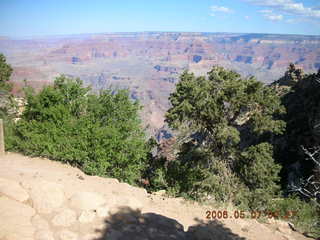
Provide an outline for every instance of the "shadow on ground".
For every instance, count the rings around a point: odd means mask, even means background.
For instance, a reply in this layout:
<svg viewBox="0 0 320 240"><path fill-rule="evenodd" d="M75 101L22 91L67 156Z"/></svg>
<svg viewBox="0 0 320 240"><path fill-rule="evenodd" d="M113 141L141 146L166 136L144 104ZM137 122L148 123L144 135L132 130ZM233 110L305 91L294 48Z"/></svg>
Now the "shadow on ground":
<svg viewBox="0 0 320 240"><path fill-rule="evenodd" d="M140 211L131 209L127 207L121 207L118 212L109 216L105 221L105 229L101 230L102 237L95 240L152 240L194 240L245 240L245 239L231 232L231 230L225 227L217 221L206 223L200 220L195 220L199 223L191 227L185 233L183 226L177 221L158 214L150 213L146 213L142 214Z"/></svg>

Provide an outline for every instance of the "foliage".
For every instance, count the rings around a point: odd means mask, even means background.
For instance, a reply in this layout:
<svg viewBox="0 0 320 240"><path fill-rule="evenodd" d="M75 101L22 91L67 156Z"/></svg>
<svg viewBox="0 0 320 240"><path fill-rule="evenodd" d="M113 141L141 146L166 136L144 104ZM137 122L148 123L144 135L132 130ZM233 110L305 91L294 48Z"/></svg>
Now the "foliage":
<svg viewBox="0 0 320 240"><path fill-rule="evenodd" d="M166 118L171 127L178 128L186 121L192 126L201 128L205 128L212 134L218 136L219 143L223 144L229 138L225 136L230 131L236 133L234 129L239 121L242 120L250 120L253 132L259 134L269 131L282 134L284 123L280 121L272 118L275 113L283 113L284 109L280 104L279 98L277 97L272 89L264 85L253 78L246 79L242 79L238 73L232 71L226 70L221 67L214 67L208 74L208 78L202 77L195 77L194 74L185 72L181 75L181 79L176 87L176 91L170 95L169 99L172 105L167 114ZM239 138L231 133L229 137L235 145L239 140ZM245 116L245 119L240 118Z"/></svg>
<svg viewBox="0 0 320 240"><path fill-rule="evenodd" d="M139 179L148 151L145 144L144 134L140 129L140 121L138 115L139 106L137 102L132 103L126 90L119 90L114 94L109 90L102 91L99 95L90 95L90 89L82 86L82 82L78 79L74 80L61 76L56 79L53 86L47 86L38 93L34 93L33 89L27 89L26 94L27 105L21 119L7 133L11 130L11 135L6 136L8 149L34 156L41 156L69 163L82 169L89 174L113 177L132 183Z"/></svg>
<svg viewBox="0 0 320 240"><path fill-rule="evenodd" d="M283 133L286 124L277 117L285 111L274 89L264 85L253 78L244 79L236 72L227 70L221 67L213 67L206 77L197 77L191 73L185 72L180 76L180 81L176 86L175 92L171 94L169 99L172 106L166 114L166 120L171 128L181 131L178 137L179 153L175 159L162 168L162 173L157 175L162 177L163 187L172 188L179 194L185 193L194 198L214 197L214 199L221 201L232 201L240 205L245 201L252 207L256 207L256 195L262 196L269 199L279 191L277 184L280 167L273 160L273 150L268 142L274 135Z"/></svg>
<svg viewBox="0 0 320 240"><path fill-rule="evenodd" d="M284 112L284 108L280 105L280 101L273 90L252 78L246 79L242 79L240 75L232 71L226 70L220 67L214 67L208 74L208 78L202 77L196 77L192 74L186 72L182 74L180 82L177 84L176 91L170 95L170 99L172 106L167 112L166 119L170 126L180 130L186 127L192 133L196 135L197 141L214 149L217 156L230 159L234 158L234 150L238 147L240 143L245 143L241 138L241 134L245 133L250 136L250 144L256 144L263 133L272 133L279 134L283 132L284 128L284 122L274 118L274 114L280 114Z"/></svg>
<svg viewBox="0 0 320 240"><path fill-rule="evenodd" d="M9 91L11 89L11 85L8 83L13 70L11 66L10 65L6 63L6 59L4 55L0 53L0 89L3 90Z"/></svg>
<svg viewBox="0 0 320 240"><path fill-rule="evenodd" d="M241 159L239 163L240 175L243 180L251 193L247 200L250 207L251 205L254 209L258 209L262 206L267 206L272 198L274 193L279 191L280 187L278 184L280 179L278 175L281 168L280 165L275 163L272 157L273 148L270 144L266 143L261 143L261 144L254 146L249 147L247 150L241 153Z"/></svg>
<svg viewBox="0 0 320 240"><path fill-rule="evenodd" d="M10 91L12 87L10 83L9 82L13 69L10 65L6 63L6 59L4 55L0 53L0 119L5 119L6 121L9 115L10 109L12 107L12 101L10 93Z"/></svg>
<svg viewBox="0 0 320 240"><path fill-rule="evenodd" d="M303 75L302 79L299 81L292 87L290 92L283 97L283 102L287 110L287 114L285 119L287 123L286 139L290 145L295 147L300 148L301 145L305 145L307 147L313 147L320 136L319 124L320 122L320 96L319 92L320 84L319 80L320 78L320 71L316 74ZM312 143L312 138L314 139Z"/></svg>
<svg viewBox="0 0 320 240"><path fill-rule="evenodd" d="M294 195L286 198L278 199L277 201L273 201L269 206L271 212L277 212L281 216L290 216L289 221L293 223L299 232L306 232L309 236L318 237L320 234L320 211L319 206L311 202L307 203Z"/></svg>
<svg viewBox="0 0 320 240"><path fill-rule="evenodd" d="M171 153L178 151L175 158L164 156L153 159L153 168L149 175L151 189L166 189L175 195L205 200L212 199L216 202L226 202L231 201L241 209L264 210L279 212L282 217L292 210L298 213L291 219L300 231L312 232L316 237L319 232L319 207L315 201L306 202L296 196L284 198L281 194L279 173L282 166L286 167L285 160L290 159L305 159L305 155L300 153L301 145L313 148L320 139L319 129L320 123L319 105L320 101L319 96L320 72L316 74L305 75L302 70L291 64L284 77L269 87L258 82L253 78L243 79L239 74L216 66L208 73L208 77L197 77L193 74L187 72L183 73L174 93L170 95L171 108L167 111L166 120L171 128L179 131L176 142L172 144L171 149L160 149L160 152ZM304 170L307 165L312 165L312 160L307 164L300 164ZM276 152L276 161L274 157L274 148Z"/></svg>
<svg viewBox="0 0 320 240"><path fill-rule="evenodd" d="M320 144L320 132L319 128L320 120L320 96L319 92L320 84L320 70L318 73L306 74L299 68L291 63L284 76L273 84L274 88L280 93L282 102L286 109L287 114L282 117L287 124L286 130L283 136L277 137L276 142L276 157L283 167L281 177L283 188L286 194L294 192L298 195L294 198L290 197L278 202L274 208L284 211L297 211L298 215L292 221L302 230L311 233L315 236L319 236L320 232L320 213L317 192L316 188L318 187L320 179L320 170L317 171L317 161L319 161L317 150Z"/></svg>
<svg viewBox="0 0 320 240"><path fill-rule="evenodd" d="M304 69L298 68L292 63L290 63L288 68L283 77L282 77L274 83L272 84L277 84L280 86L294 86L305 77L305 74L303 70Z"/></svg>
<svg viewBox="0 0 320 240"><path fill-rule="evenodd" d="M300 178L305 179L312 175L316 169L316 165L312 160L305 161L306 156L301 146L307 149L311 149L320 145L320 96L319 92L320 86L320 72L311 74L303 74L303 70L297 71L299 70L293 65L291 65L285 75L287 80L282 82L283 78L276 83L281 86L282 85L286 87L288 82L291 83L289 89L282 97L283 105L286 107L287 113L282 119L287 122L285 134L281 137L277 139L278 143L279 143L276 150L278 159L284 167L282 173L282 180L284 188L289 188L293 184L297 185L297 182ZM320 178L320 171L316 175L318 181ZM294 79L290 81L290 76Z"/></svg>

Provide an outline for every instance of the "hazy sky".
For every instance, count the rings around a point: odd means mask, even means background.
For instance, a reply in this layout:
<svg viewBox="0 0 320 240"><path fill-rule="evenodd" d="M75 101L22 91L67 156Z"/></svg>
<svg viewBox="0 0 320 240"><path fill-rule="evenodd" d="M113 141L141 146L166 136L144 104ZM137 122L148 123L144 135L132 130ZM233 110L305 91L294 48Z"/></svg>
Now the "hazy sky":
<svg viewBox="0 0 320 240"><path fill-rule="evenodd" d="M320 0L155 0L33 0L0 0L0 35L15 37L42 35L71 34L78 33L121 32L151 31L226 32L304 34L320 35Z"/></svg>

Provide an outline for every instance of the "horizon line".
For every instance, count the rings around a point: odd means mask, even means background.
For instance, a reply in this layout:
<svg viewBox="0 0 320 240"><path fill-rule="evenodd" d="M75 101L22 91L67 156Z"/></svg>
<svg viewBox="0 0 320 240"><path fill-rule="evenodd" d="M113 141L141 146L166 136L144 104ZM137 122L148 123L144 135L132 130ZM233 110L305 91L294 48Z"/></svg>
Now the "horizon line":
<svg viewBox="0 0 320 240"><path fill-rule="evenodd" d="M246 35L250 34L263 35L270 35L291 36L295 36L316 37L320 37L320 35L303 34L285 33L278 33L256 32L221 32L199 31L120 31L118 32L96 32L88 33L82 32L84 33L78 33L56 34L46 34L42 35L38 34L35 35L17 36L0 35L0 41L2 37L3 38L4 38L12 40L35 39L44 38L57 37L55 38L63 37L67 37L81 35L93 35L114 34L139 34L144 33L155 34L159 33L180 34L233 34Z"/></svg>

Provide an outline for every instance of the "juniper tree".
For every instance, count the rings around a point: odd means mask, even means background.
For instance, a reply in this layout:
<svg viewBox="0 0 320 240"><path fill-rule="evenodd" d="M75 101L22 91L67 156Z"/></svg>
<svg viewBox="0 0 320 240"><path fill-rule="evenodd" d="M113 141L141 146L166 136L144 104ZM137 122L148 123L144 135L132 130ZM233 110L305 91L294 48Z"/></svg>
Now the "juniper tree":
<svg viewBox="0 0 320 240"><path fill-rule="evenodd" d="M187 191L194 191L215 192L219 181L237 186L237 182L251 191L265 191L269 197L278 190L276 184L280 167L273 160L273 152L269 142L273 135L283 133L286 124L276 116L283 114L285 110L274 90L253 78L243 78L238 73L216 66L205 76L196 76L192 73L184 72L180 78L180 82L176 85L176 89L169 97L171 106L166 115L166 120L171 128L178 130L182 133L178 138L181 146L177 159L180 168L186 170L183 180L188 177L188 171L195 175L194 170L198 169L198 177ZM255 185L252 181L262 183ZM253 180L248 179L250 175Z"/></svg>

